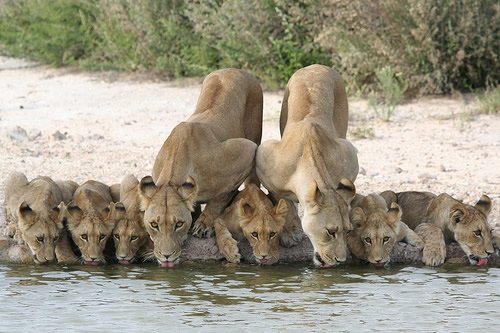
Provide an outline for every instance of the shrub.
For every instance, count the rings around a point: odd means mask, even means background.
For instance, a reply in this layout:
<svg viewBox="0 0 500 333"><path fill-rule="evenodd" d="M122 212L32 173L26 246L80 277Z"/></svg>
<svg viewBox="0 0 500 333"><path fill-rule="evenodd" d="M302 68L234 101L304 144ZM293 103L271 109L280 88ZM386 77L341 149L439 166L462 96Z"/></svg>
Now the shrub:
<svg viewBox="0 0 500 333"><path fill-rule="evenodd" d="M376 71L378 94L372 94L369 100L369 105L372 107L379 118L384 121L389 121L395 110L402 100L408 85L404 79L398 79L396 74L391 67L388 66Z"/></svg>
<svg viewBox="0 0 500 333"><path fill-rule="evenodd" d="M498 86L488 90L479 98L479 104L480 104L478 112L488 114L498 114L500 111L500 87Z"/></svg>

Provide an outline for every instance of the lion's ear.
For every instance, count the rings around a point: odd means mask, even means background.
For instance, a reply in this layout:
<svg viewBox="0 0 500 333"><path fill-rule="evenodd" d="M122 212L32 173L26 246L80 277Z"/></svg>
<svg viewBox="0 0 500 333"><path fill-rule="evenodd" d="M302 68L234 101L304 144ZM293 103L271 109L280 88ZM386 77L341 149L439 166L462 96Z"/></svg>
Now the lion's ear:
<svg viewBox="0 0 500 333"><path fill-rule="evenodd" d="M79 206L73 201L70 201L67 206L66 205L64 211L64 216L66 217L69 224L74 224L74 225L78 224L81 220L83 212Z"/></svg>
<svg viewBox="0 0 500 333"><path fill-rule="evenodd" d="M346 178L342 178L344 179L341 179L338 185L336 190L339 194L344 200L347 204L350 204L354 197L355 197L356 191L354 184L348 179Z"/></svg>
<svg viewBox="0 0 500 333"><path fill-rule="evenodd" d="M459 203L457 203L450 209L449 218L455 223L461 223L466 215L466 209L463 204Z"/></svg>
<svg viewBox="0 0 500 333"><path fill-rule="evenodd" d="M117 221L121 219L125 216L126 211L125 207L122 202L119 202L115 203L110 203L109 208L109 219L114 220L112 221Z"/></svg>
<svg viewBox="0 0 500 333"><path fill-rule="evenodd" d="M29 205L29 204L24 201L19 205L18 210L19 216L24 217L22 218L26 218L30 215L35 213L33 211L32 209Z"/></svg>
<svg viewBox="0 0 500 333"><path fill-rule="evenodd" d="M288 213L289 209L288 208L288 204L286 200L284 199L280 199L277 204L274 208L274 215L277 217L283 218L284 219Z"/></svg>
<svg viewBox="0 0 500 333"><path fill-rule="evenodd" d="M54 213L57 214L57 217L55 221L56 225L59 229L61 229L65 226L63 226L63 221L65 217L64 215L65 207L64 203L65 202L61 201L58 206L54 207L53 210Z"/></svg>
<svg viewBox="0 0 500 333"><path fill-rule="evenodd" d="M490 212L492 207L492 203L490 198L487 195L483 194L480 198L478 202L476 203L474 207L483 213L486 217L488 216Z"/></svg>
<svg viewBox="0 0 500 333"><path fill-rule="evenodd" d="M305 201L307 205L311 208L318 206L321 206L324 202L324 195L320 190L315 181L312 181L309 185L306 191Z"/></svg>
<svg viewBox="0 0 500 333"><path fill-rule="evenodd" d="M190 176L188 176L186 180L182 185L177 188L178 192L181 197L184 200L190 203L190 206L194 205L196 197L198 193L198 187L194 179Z"/></svg>
<svg viewBox="0 0 500 333"><path fill-rule="evenodd" d="M364 223L366 219L366 216L362 208L358 207L356 207L350 211L350 219L352 224L357 228L361 227Z"/></svg>
<svg viewBox="0 0 500 333"><path fill-rule="evenodd" d="M392 202L396 202L396 204L398 200L397 195L394 191L388 190L385 191L380 193L380 195L385 201L387 205L389 208Z"/></svg>
<svg viewBox="0 0 500 333"><path fill-rule="evenodd" d="M141 195L147 198L152 198L154 194L157 190L158 188L154 182L153 178L150 176L146 176L141 179L141 180L139 184L139 191Z"/></svg>
<svg viewBox="0 0 500 333"><path fill-rule="evenodd" d="M240 200L238 203L238 214L240 218L248 218L252 217L255 211L255 209L254 205L250 202L246 200Z"/></svg>
<svg viewBox="0 0 500 333"><path fill-rule="evenodd" d="M393 202L392 202L389 209L388 208L389 223L394 226L399 222L402 215L402 211L400 207L397 203Z"/></svg>

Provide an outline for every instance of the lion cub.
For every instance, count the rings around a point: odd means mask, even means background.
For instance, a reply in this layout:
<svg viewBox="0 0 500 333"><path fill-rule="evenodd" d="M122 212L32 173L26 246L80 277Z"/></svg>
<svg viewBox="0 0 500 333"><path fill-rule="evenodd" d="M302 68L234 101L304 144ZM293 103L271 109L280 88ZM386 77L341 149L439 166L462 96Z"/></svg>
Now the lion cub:
<svg viewBox="0 0 500 333"><path fill-rule="evenodd" d="M279 259L279 239L285 223L285 218L289 209L287 201L282 199L274 207L270 199L260 189L256 184L250 184L235 197L231 205L224 210L223 214L218 217L215 221L215 227L216 239L219 250L229 262L236 263L240 262L241 258L237 244L239 240L246 238L250 243L255 261L260 264L265 265L270 265L276 263Z"/></svg>
<svg viewBox="0 0 500 333"><path fill-rule="evenodd" d="M386 265L390 262L390 255L393 248L398 242L404 241L421 249L425 246L422 239L404 223L400 221L402 212L399 206L393 202L388 210L387 204L382 196L373 193L366 196L362 196L358 195L352 204L352 209L350 213L351 222L355 229L347 235L348 246L352 254L358 258L366 261L378 267L382 267Z"/></svg>
<svg viewBox="0 0 500 333"><path fill-rule="evenodd" d="M473 206L463 203L444 193L437 196L429 192L417 192L413 191L396 193L391 191L386 191L381 194L387 202L397 202L403 209L402 220L418 234L422 237L425 243L422 260L426 265L437 266L444 263L446 256L446 244L456 240L472 265L486 265L488 256L494 252L491 229L486 219L491 209L491 201L488 196L482 195L478 202Z"/></svg>
<svg viewBox="0 0 500 333"><path fill-rule="evenodd" d="M83 184L75 191L73 199L67 206L63 205L65 213L64 214L67 219L67 226L73 240L81 253L82 262L88 265L99 265L105 263L104 252L107 241L111 235L116 223L125 213L125 209L122 203L114 203L111 196L110 187L97 181L89 180Z"/></svg>
<svg viewBox="0 0 500 333"><path fill-rule="evenodd" d="M19 244L28 247L36 263L45 263L54 261L63 233L63 217L59 205L64 202L69 202L78 185L71 181L61 181L55 182L50 178L41 176L29 181L23 173L13 172L7 179L5 189L5 210L7 222L6 232L8 236L17 240Z"/></svg>
<svg viewBox="0 0 500 333"><path fill-rule="evenodd" d="M122 202L125 213L122 218L118 219L113 230L113 236L115 248L115 254L119 264L128 264L134 261L143 259L147 253L152 253L153 249L153 244L145 228L143 221L143 213L140 209L139 182L136 177L130 174L124 177L120 185L119 192L119 196L113 199L118 199Z"/></svg>

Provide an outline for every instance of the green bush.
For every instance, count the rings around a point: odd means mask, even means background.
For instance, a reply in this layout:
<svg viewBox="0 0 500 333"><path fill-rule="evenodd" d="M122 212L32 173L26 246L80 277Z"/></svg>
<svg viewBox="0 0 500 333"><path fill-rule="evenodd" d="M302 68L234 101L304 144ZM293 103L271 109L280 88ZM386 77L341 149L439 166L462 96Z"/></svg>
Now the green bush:
<svg viewBox="0 0 500 333"><path fill-rule="evenodd" d="M500 113L500 87L495 87L497 88L490 89L485 92L484 95L480 96L479 101L479 108L478 112L486 114L496 114Z"/></svg>
<svg viewBox="0 0 500 333"><path fill-rule="evenodd" d="M369 101L370 106L373 108L379 119L388 122L392 116L396 108L402 100L408 85L406 81L398 78L396 74L391 67L387 66L377 71L376 72L378 92L371 95Z"/></svg>

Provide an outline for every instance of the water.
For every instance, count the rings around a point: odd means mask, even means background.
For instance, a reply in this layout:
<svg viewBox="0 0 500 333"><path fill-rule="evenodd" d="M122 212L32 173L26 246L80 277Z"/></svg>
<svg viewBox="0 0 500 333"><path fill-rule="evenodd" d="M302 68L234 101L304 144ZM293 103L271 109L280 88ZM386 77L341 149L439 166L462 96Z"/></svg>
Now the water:
<svg viewBox="0 0 500 333"><path fill-rule="evenodd" d="M347 267L323 270L315 269L303 264L263 267L246 265L234 266L213 263L209 264L185 264L169 270L150 265L133 266L79 267L39 266L0 264L0 332L49 332L53 331L92 332L170 332L201 331L205 332L320 331L358 332L397 331L451 332L490 331L500 327L500 269L451 266L434 269L422 267L394 267L390 269L376 270L369 267Z"/></svg>

